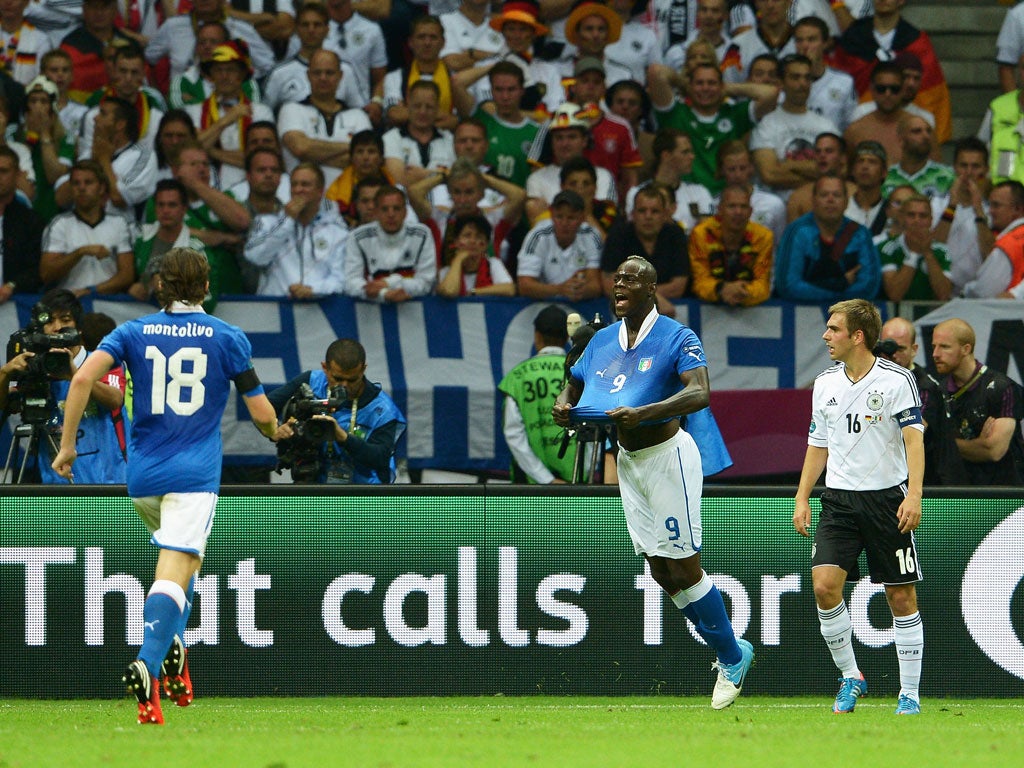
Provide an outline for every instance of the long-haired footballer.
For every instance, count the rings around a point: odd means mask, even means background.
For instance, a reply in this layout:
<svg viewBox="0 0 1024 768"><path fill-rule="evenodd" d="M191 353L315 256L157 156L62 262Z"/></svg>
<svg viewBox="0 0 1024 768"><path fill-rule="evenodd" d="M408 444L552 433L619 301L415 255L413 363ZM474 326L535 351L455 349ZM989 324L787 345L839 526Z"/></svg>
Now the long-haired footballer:
<svg viewBox="0 0 1024 768"><path fill-rule="evenodd" d="M259 432L270 438L277 426L276 415L251 364L251 344L240 329L205 313L201 306L209 287L209 265L204 255L188 248L175 248L165 254L159 269L157 293L163 307L162 311L127 322L109 334L75 374L66 400L64 433L52 468L69 479L76 458L75 435L93 383L116 364L125 364L134 382L134 415L127 471L127 489L136 510L151 533L151 542L160 549L154 579L143 608L144 640L137 659L129 664L122 679L137 700L139 724L163 724L159 681L178 706L187 706L194 698L182 639L190 612L195 582L212 525L220 484L222 453L220 423L234 381Z"/></svg>

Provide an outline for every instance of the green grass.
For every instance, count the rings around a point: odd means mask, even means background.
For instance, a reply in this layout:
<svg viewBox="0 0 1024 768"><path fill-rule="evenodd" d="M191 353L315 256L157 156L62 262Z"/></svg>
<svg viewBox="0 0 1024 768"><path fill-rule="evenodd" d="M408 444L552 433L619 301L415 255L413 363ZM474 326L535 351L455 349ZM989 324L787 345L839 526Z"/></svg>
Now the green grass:
<svg viewBox="0 0 1024 768"><path fill-rule="evenodd" d="M894 717L894 701L866 698L850 716L833 716L828 699L749 697L723 712L711 711L708 699L658 697L640 698L495 697L491 698L451 698L199 699L188 709L165 706L165 727L137 727L132 700L62 701L8 700L0 702L0 768L98 767L171 768L304 768L308 766L356 766L370 768L545 766L598 768L608 766L708 766L806 767L822 765L916 768L1024 765L1024 704L1016 700L924 700L921 717Z"/></svg>

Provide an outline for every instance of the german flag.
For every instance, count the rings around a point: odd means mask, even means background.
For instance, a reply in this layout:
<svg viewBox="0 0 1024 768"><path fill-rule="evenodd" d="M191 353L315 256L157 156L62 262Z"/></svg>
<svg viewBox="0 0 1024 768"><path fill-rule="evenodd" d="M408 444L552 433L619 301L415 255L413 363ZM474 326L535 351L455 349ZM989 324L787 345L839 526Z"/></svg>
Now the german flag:
<svg viewBox="0 0 1024 768"><path fill-rule="evenodd" d="M730 44L722 58L720 65L720 69L724 75L728 70L734 68L742 73L743 64L741 60L739 47L734 44Z"/></svg>
<svg viewBox="0 0 1024 768"><path fill-rule="evenodd" d="M874 37L872 17L868 17L854 22L838 40L831 61L831 65L852 75L860 100L865 101L870 98L870 77L876 63L882 60L890 60L903 53L914 54L922 63L922 77L920 89L914 103L935 116L935 138L941 144L952 139L950 96L941 65L927 34L901 18L896 27L891 51L887 52L880 49Z"/></svg>

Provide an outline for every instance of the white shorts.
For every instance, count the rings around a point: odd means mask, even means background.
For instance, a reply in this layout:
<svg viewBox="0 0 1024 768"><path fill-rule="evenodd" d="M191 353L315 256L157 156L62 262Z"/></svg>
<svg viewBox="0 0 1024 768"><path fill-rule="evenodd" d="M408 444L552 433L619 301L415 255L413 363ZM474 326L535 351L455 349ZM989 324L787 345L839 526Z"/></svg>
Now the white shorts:
<svg viewBox="0 0 1024 768"><path fill-rule="evenodd" d="M162 496L156 496L132 498L133 505L151 534L151 543L161 548L191 553L203 558L213 521L218 495L211 492L196 492L192 493L169 493Z"/></svg>
<svg viewBox="0 0 1024 768"><path fill-rule="evenodd" d="M625 519L636 553L678 559L687 558L700 551L702 535L700 508L703 480L702 467L699 452L691 436L681 429L672 438L658 445L631 452L620 447L618 458L618 478Z"/></svg>

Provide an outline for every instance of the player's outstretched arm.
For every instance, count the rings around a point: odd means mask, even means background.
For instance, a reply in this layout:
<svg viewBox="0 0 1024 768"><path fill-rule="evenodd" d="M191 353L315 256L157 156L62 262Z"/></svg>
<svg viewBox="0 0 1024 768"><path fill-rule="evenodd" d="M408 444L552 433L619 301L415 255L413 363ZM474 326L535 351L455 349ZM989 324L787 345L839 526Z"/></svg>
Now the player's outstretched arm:
<svg viewBox="0 0 1024 768"><path fill-rule="evenodd" d="M52 463L53 470L66 479L72 479L72 466L76 457L76 443L78 430L82 416L89 400L94 384L111 369L114 361L110 354L97 350L87 357L83 364L73 376L66 399L60 448Z"/></svg>
<svg viewBox="0 0 1024 768"><path fill-rule="evenodd" d="M262 434L269 439L273 438L278 426L276 413L266 394L261 394L250 396L243 395L243 399L249 412L251 419Z"/></svg>

